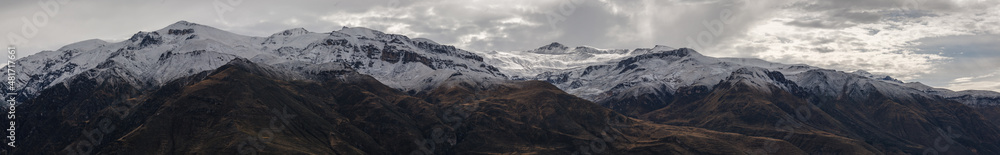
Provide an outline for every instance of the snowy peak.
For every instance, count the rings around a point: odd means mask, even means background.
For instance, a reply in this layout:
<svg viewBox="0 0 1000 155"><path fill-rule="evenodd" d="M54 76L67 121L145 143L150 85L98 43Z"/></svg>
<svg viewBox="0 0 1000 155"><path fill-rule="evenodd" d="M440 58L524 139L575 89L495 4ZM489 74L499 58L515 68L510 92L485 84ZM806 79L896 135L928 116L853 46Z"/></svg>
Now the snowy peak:
<svg viewBox="0 0 1000 155"><path fill-rule="evenodd" d="M651 50L654 51L670 51L678 49L676 48L664 45L657 45Z"/></svg>
<svg viewBox="0 0 1000 155"><path fill-rule="evenodd" d="M694 50L687 48L683 48L679 49L666 51L658 51L647 54L640 55L624 60L625 61L635 61L643 59L656 59L668 57L675 57L679 58L688 57L699 58L704 57L704 56Z"/></svg>
<svg viewBox="0 0 1000 155"><path fill-rule="evenodd" d="M538 48L533 50L526 51L526 52L539 54L558 55L576 55L599 54L628 54L629 50L623 49L610 49L612 50L604 49L600 49L592 47L586 46L578 46L574 48L569 47L557 42L554 42L547 45Z"/></svg>
<svg viewBox="0 0 1000 155"><path fill-rule="evenodd" d="M729 77L726 78L726 81L733 83L742 83L746 85L765 92L765 93L769 93L773 91L770 86L776 86L781 89L786 90L790 92L794 92L793 89L798 86L791 81L786 79L784 75L780 72L776 71L771 71L763 68L757 67L744 67L736 70L731 73Z"/></svg>
<svg viewBox="0 0 1000 155"><path fill-rule="evenodd" d="M852 73L864 76L868 75L872 75L872 74L864 70L858 70Z"/></svg>
<svg viewBox="0 0 1000 155"><path fill-rule="evenodd" d="M652 51L645 52L642 54L638 54L641 52L632 52L637 54L635 55L637 56L626 59L626 60L633 59L637 60L642 59L647 59L656 58L656 59L668 57L675 57L679 58L690 57L694 59L699 59L708 58L703 55L692 49L686 48L674 49L666 50L669 48L663 48L659 48L649 49ZM641 50L636 50L639 51Z"/></svg>
<svg viewBox="0 0 1000 155"><path fill-rule="evenodd" d="M653 48L638 48L634 50L622 49L601 49L593 47L587 46L578 46L572 48L563 44L557 42L553 42L549 44L526 52L541 54L557 55L574 54L580 55L589 54L620 54L637 55L669 51L677 50L678 49L669 46L661 45L657 45Z"/></svg>
<svg viewBox="0 0 1000 155"><path fill-rule="evenodd" d="M633 55L603 63L594 63L593 65L543 73L528 79L545 80L570 93L592 101L598 102L609 99L618 99L651 93L664 94L672 94L680 88L703 86L711 88L723 81L731 81L731 83L749 83L754 87L765 91L770 90L775 86L779 89L794 90L794 83L790 80L786 79L786 75L800 73L815 67L771 63L757 59L725 58L715 58L702 55L696 51L688 48L683 48L665 51L658 51L669 49L663 46L656 48L637 49L631 53L647 53L638 55Z"/></svg>
<svg viewBox="0 0 1000 155"><path fill-rule="evenodd" d="M138 32L128 39L131 43L128 49L133 50L141 49L147 47L158 44L162 43L164 41L162 36L157 32L153 31L155 32Z"/></svg>
<svg viewBox="0 0 1000 155"><path fill-rule="evenodd" d="M677 55L683 57L703 57L705 56L696 51L692 49L688 48L682 48L680 49L675 49L667 51L663 51L662 53L667 53L671 55ZM664 48L658 48L661 49L666 49Z"/></svg>
<svg viewBox="0 0 1000 155"><path fill-rule="evenodd" d="M140 32L135 35L145 35L149 34L162 36L163 42L173 43L186 40L213 40L224 43L243 43L242 40L250 39L251 37L241 35L222 30L212 27L184 21L179 21L161 29L151 32Z"/></svg>
<svg viewBox="0 0 1000 155"><path fill-rule="evenodd" d="M179 21L175 23L170 25L153 32L161 34L168 35L184 35L191 34L196 32L196 30L203 31L223 31L214 28L185 21Z"/></svg>
<svg viewBox="0 0 1000 155"><path fill-rule="evenodd" d="M303 28L292 28L294 29L290 29L279 32L272 35L272 37L277 36L296 36L304 34L310 33L310 32Z"/></svg>
<svg viewBox="0 0 1000 155"><path fill-rule="evenodd" d="M584 53L600 53L602 52L598 49L592 47L584 46L579 46L575 48L574 49L575 52Z"/></svg>
<svg viewBox="0 0 1000 155"><path fill-rule="evenodd" d="M379 31L366 28L362 27L348 27L344 26L341 30L335 31L336 32L349 35L354 36L369 38L375 39L380 37L386 35L385 33Z"/></svg>
<svg viewBox="0 0 1000 155"><path fill-rule="evenodd" d="M727 77L727 80L748 80L763 79L774 78L770 75L766 73L770 72L765 69L754 67L743 67L733 71L729 77Z"/></svg>
<svg viewBox="0 0 1000 155"><path fill-rule="evenodd" d="M207 33L229 33L226 31L222 30L212 27L189 22L182 20L155 31L163 34L176 35L180 35L189 34L195 32L195 31Z"/></svg>
<svg viewBox="0 0 1000 155"><path fill-rule="evenodd" d="M591 66L611 64L620 61L637 57L644 57L633 59L636 60L651 57L674 55L684 56L695 55L699 56L701 55L689 49L678 51L678 49L660 45L652 48L637 48L633 50L625 49L603 49L586 46L579 46L575 48L571 48L558 42L554 42L536 49L524 51L498 51L480 52L478 53L484 55L485 61L499 68L507 74L518 77L533 77L546 72L560 72L572 69L579 69ZM659 55L649 55L649 54L662 53Z"/></svg>
<svg viewBox="0 0 1000 155"><path fill-rule="evenodd" d="M187 28L195 26L201 26L201 25L194 23L188 22L184 20L182 20L177 22L176 22L164 28L165 29L170 29L183 28Z"/></svg>
<svg viewBox="0 0 1000 155"><path fill-rule="evenodd" d="M87 51L109 44L108 42L98 39L89 39L91 40L87 40L74 43L67 45L64 46L57 50L58 51L76 50Z"/></svg>
<svg viewBox="0 0 1000 155"><path fill-rule="evenodd" d="M893 78L887 75L881 75L873 74L864 70L858 70L852 73L858 75L872 79L885 81L897 83L901 84L905 83L903 81Z"/></svg>
<svg viewBox="0 0 1000 155"><path fill-rule="evenodd" d="M422 42L432 44L438 45L440 44L432 40L425 38L415 38L411 40L414 40L412 41L418 42Z"/></svg>
<svg viewBox="0 0 1000 155"><path fill-rule="evenodd" d="M549 54L559 54L564 53L570 48L565 46L564 45L557 42L553 42L549 44L538 48L532 51L536 53Z"/></svg>

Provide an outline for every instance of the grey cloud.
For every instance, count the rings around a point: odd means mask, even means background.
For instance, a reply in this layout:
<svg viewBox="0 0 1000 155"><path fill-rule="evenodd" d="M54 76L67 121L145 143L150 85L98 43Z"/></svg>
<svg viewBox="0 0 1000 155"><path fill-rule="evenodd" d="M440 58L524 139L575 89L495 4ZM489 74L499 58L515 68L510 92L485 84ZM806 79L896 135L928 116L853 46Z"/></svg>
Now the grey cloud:
<svg viewBox="0 0 1000 155"><path fill-rule="evenodd" d="M832 21L813 19L798 19L791 21L785 24L803 27L814 28L825 28L829 29L842 28L855 26L856 24L847 23L846 21Z"/></svg>
<svg viewBox="0 0 1000 155"><path fill-rule="evenodd" d="M471 50L524 50L536 48L540 43L559 42L572 46L587 45L602 48L628 48L649 47L659 44L681 47L689 45L687 38L697 39L703 32L709 34L709 42L702 46L706 48L714 47L736 37L742 36L752 24L771 17L767 14L773 11L770 7L762 8L750 8L757 5L746 5L741 1L731 0L707 2L697 2L675 1L671 2L655 1L618 1L602 2L594 0L582 0L580 4L567 0L529 2L529 7L524 9L501 8L493 10L467 10L467 6L477 6L469 3L427 2L423 1L406 4L390 9L406 9L410 18L369 19L380 22L371 22L361 26L382 30L396 23L404 23L409 25L408 29L422 35L410 37L424 37L446 44L458 45ZM718 21L723 10L728 10L733 16L733 20L723 25L721 31L715 31L714 22ZM496 22L511 18L519 18L534 25L503 24ZM567 14L558 14L559 8L573 7L573 12ZM482 38L461 40L464 36L477 35L481 33L487 35ZM549 20L553 13L565 20L553 22ZM346 12L341 14L347 16L365 12ZM373 9L366 12L383 11ZM433 7L433 12L425 11Z"/></svg>
<svg viewBox="0 0 1000 155"><path fill-rule="evenodd" d="M747 5L741 0L723 0L707 2L695 1L642 1L638 0L612 1L582 0L578 1L562 0L507 2L474 2L454 0L419 1L415 0L339 1L306 1L288 2L266 1L244 1L239 4L227 4L220 15L216 1L187 1L168 0L152 2L121 1L75 1L63 6L58 16L52 18L50 24L42 29L36 38L45 42L38 41L25 46L37 51L43 49L55 49L62 45L93 38L109 40L119 40L137 32L155 30L180 20L184 20L210 26L240 34L255 36L266 36L282 30L300 27L316 32L326 32L336 30L343 26L360 26L388 32L394 26L409 25L401 30L412 32L411 37L423 37L445 44L459 45L471 50L523 50L536 48L540 43L561 42L572 46L587 45L602 48L629 48L650 47L659 44L681 47L690 45L686 38L698 39L699 35L705 33L711 34L703 48L712 48L742 36L755 23L770 18L780 1L753 2L758 3L773 3L766 5ZM35 3L19 1L6 6L16 11L4 10L13 13L0 16L0 30L17 30L20 26L19 18L40 10ZM723 10L730 10L734 19L724 25L721 31L714 33L714 27L704 25L716 21ZM565 15L565 21L549 22L549 16L568 4L576 9L572 13ZM359 18L355 23L334 22L323 17ZM533 24L525 25L497 22L517 18ZM466 40L461 39L484 33L483 38ZM498 6L496 8L474 9L468 7ZM698 49L707 52L712 50Z"/></svg>
<svg viewBox="0 0 1000 155"><path fill-rule="evenodd" d="M835 10L831 10L816 12L818 14L813 17L806 17L795 19L792 21L786 23L786 24L803 27L818 28L828 28L833 29L851 27L859 24L879 22L882 18L882 14L875 12L859 12L846 9L839 9Z"/></svg>
<svg viewBox="0 0 1000 155"><path fill-rule="evenodd" d="M356 2L323 1L303 2L299 5L292 6L283 4L295 4L289 2L267 1L243 1L239 4L226 4L221 6L214 3L228 1L178 1L174 0L156 1L70 1L64 5L58 5L58 13L51 17L45 26L38 26L38 34L31 38L27 44L19 45L25 55L30 54L43 50L53 50L70 43L95 38L113 41L119 41L139 31L149 31L158 29L177 21L184 20L211 26L241 34L254 36L267 35L282 30L295 27L304 27L311 30L324 29L328 30L334 26L328 27L314 20L319 13L347 10L354 8L336 4L350 4ZM37 5L38 1L17 1L17 3L5 3L4 7L12 7L0 16L0 40L5 44L9 43L8 34L12 33L19 34L23 23L21 17L31 17L34 13L43 12L43 8ZM304 21L298 25L274 25L281 21L295 18Z"/></svg>
<svg viewBox="0 0 1000 155"><path fill-rule="evenodd" d="M857 12L846 9L842 9L840 10L834 11L834 12L830 14L834 17L842 18L844 20L853 22L858 23L871 23L879 21L882 17L882 13L872 12Z"/></svg>
<svg viewBox="0 0 1000 155"><path fill-rule="evenodd" d="M918 49L917 53L929 53L933 54L940 53L944 56L955 57L973 57L978 58L987 57L1000 60L1000 38L1000 34L984 34L980 35L967 35L949 36L926 38L913 41L920 44L914 47Z"/></svg>
<svg viewBox="0 0 1000 155"><path fill-rule="evenodd" d="M955 3L950 0L815 0L811 1L802 1L791 6L809 11L821 11L845 9L856 10L921 10L944 11L949 11L957 9Z"/></svg>
<svg viewBox="0 0 1000 155"><path fill-rule="evenodd" d="M859 24L879 22L884 19L898 21L951 12L956 11L962 11L958 6L957 2L950 0L813 0L811 1L801 1L789 6L789 9L801 10L811 15L806 17L795 19L786 24L797 26L815 28L842 28L849 27Z"/></svg>
<svg viewBox="0 0 1000 155"><path fill-rule="evenodd" d="M869 31L868 34L869 35L874 35L878 34L881 30L872 28L867 28L865 29Z"/></svg>
<svg viewBox="0 0 1000 155"><path fill-rule="evenodd" d="M676 45L682 47L694 48L705 53L711 54L715 53L734 56L749 56L759 51L726 50L733 47L729 45L741 38L746 37L746 33L757 24L770 20L785 1L715 1L715 3L697 3L702 6L686 4L673 8L679 11L669 10L663 10L672 14L681 14L678 19L672 20L663 20L657 21L657 25L664 25L661 32L656 35L666 39L669 45ZM732 17L729 20L723 27L723 31L716 35L713 31L714 27L705 25L721 19L720 15L728 10ZM700 40L706 38L710 33L715 43L701 44ZM698 47L689 47L691 40L695 41L704 49L698 49Z"/></svg>
<svg viewBox="0 0 1000 155"><path fill-rule="evenodd" d="M977 76L997 71L997 66L1000 66L1000 43L1000 35L962 35L958 36L948 36L918 39L916 42L921 43L913 48L918 48L917 53L940 53L954 59L940 62L932 74L926 75L918 80L930 85L936 85L941 86L946 85L956 78L964 77Z"/></svg>
<svg viewBox="0 0 1000 155"><path fill-rule="evenodd" d="M782 43L793 43L793 41L785 37L775 37Z"/></svg>
<svg viewBox="0 0 1000 155"><path fill-rule="evenodd" d="M48 25L39 28L39 33L27 44L19 46L25 54L54 49L73 42L96 38L114 41L126 38L139 31L155 30L180 20L184 20L210 26L240 34L254 36L267 36L285 29L301 27L314 32L327 32L337 30L344 26L361 26L391 33L400 33L415 38L424 38L474 51L533 49L551 42L559 42L571 46L587 45L602 48L632 48L651 47L658 44L680 47L692 47L707 55L752 57L761 52L772 51L829 52L833 53L848 52L885 51L879 44L866 42L851 34L790 33L778 36L772 35L751 36L749 32L758 26L776 21L796 27L790 31L833 30L855 27L865 29L868 35L877 36L898 32L909 25L934 23L924 19L972 9L981 9L998 5L997 1L901 0L768 0L762 1L728 0L697 1L691 0L656 1L638 0L603 1L595 0L481 1L450 0L298 1L247 1L229 6L231 10L219 14L215 3L227 1L164 0L151 2L135 1L74 1L62 6L59 15L52 17ZM41 11L36 1L13 1L0 7L0 41L7 43L6 33L20 31L22 17L30 17L33 13ZM995 43L999 41L973 37L956 37L922 40L921 53L945 52L948 57L994 57L995 52L984 52L995 47L980 44L969 46L946 46L944 51L931 51L930 45L945 44L950 40L968 41L987 40ZM549 22L552 13L568 6L576 9L565 16L565 20ZM790 46L767 47L760 44L738 44L758 40L776 40L777 45L796 45ZM803 56L777 56L780 62L802 62ZM724 24L717 25L721 14L727 12L733 17ZM853 65L849 61L831 63L824 66ZM948 55L950 51L964 50L965 55ZM970 29L988 25L961 25Z"/></svg>
<svg viewBox="0 0 1000 155"><path fill-rule="evenodd" d="M829 38L818 38L818 39L812 42L811 44L814 45L821 45L831 43L835 41L835 39Z"/></svg>
<svg viewBox="0 0 1000 155"><path fill-rule="evenodd" d="M816 47L818 48L813 48L810 50L822 53L827 53L836 51L835 50L835 49L828 47Z"/></svg>

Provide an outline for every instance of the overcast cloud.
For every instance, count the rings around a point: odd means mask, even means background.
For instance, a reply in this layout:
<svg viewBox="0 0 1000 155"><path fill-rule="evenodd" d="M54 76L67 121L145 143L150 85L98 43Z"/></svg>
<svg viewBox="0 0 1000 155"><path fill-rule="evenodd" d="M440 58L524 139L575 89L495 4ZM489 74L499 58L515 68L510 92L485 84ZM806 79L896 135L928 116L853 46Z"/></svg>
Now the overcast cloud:
<svg viewBox="0 0 1000 155"><path fill-rule="evenodd" d="M75 0L60 3L55 0L5 2L0 8L0 34L4 44L16 44L22 56L44 50L53 50L70 43L95 38L114 42L124 40L136 32L157 30L181 19L249 36L265 36L287 29L301 27L314 32L338 31L343 26L366 27L386 32L406 35L412 38L425 38L473 51L501 51L533 49L556 41L571 46L590 46L600 48L646 48L661 44L676 47L691 47L709 56L758 58L782 63L803 64L846 71L862 70L890 75L906 81L919 81L932 86L957 90L978 89L1000 91L1000 46L1000 2L996 0L766 0L759 1L729 0L696 1L692 0L491 0L448 0L294 1L225 0L201 1L153 0L149 1ZM23 29L26 23L38 30Z"/></svg>

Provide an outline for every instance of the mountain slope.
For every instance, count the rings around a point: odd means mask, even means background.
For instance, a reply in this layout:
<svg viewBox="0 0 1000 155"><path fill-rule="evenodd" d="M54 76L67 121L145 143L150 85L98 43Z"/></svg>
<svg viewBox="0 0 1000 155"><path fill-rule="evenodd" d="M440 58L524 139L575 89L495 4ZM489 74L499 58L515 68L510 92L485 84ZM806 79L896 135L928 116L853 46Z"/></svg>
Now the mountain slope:
<svg viewBox="0 0 1000 155"><path fill-rule="evenodd" d="M45 51L19 59L13 69L21 72L15 75L20 85L14 85L16 92L22 94L21 101L36 97L40 91L83 74L89 77L102 76L93 73L117 74L108 76L119 76L141 89L151 89L172 80L220 67L233 58L245 58L263 64L296 68L303 65L342 62L364 74L370 75L394 88L416 92L428 90L453 75L459 75L469 81L485 81L508 78L497 69L483 62L483 58L472 53L450 46L437 44L426 40L412 40L405 36L385 33L363 28L349 28L327 33L313 33L300 28L283 31L268 37L252 37L239 35L198 24L181 21L156 31L137 33L127 40L116 43L109 43L98 40L89 40L68 45L56 51ZM9 86L5 83L3 93L8 93ZM104 72L108 67L116 70Z"/></svg>
<svg viewBox="0 0 1000 155"><path fill-rule="evenodd" d="M647 54L653 51L669 50L674 48L663 46L657 46L654 48L640 48L631 50L623 49L599 49L591 47L582 46L571 48L559 43L555 42L548 45L532 50L526 51L499 51L481 52L477 53L484 56L486 62L495 66L505 73L516 78L530 78L541 73L589 66L598 64L602 64L609 61L615 61L629 57L643 54Z"/></svg>
<svg viewBox="0 0 1000 155"><path fill-rule="evenodd" d="M948 154L991 154L999 147L993 143L999 139L1000 132L974 110L959 103L938 98L913 97L909 100L894 98L887 94L875 91L875 87L856 87L846 86L848 94L838 98L799 96L774 86L768 91L756 88L751 83L740 80L726 80L708 92L681 95L666 107L644 114L640 118L667 124L702 127L722 131L776 138L798 142L793 144L811 153L842 152L848 144L862 144L852 148L862 148L888 154L904 154L921 153L937 146L949 145L949 149L939 151ZM942 129L947 129L947 133L961 133L960 135L983 135L974 137L956 136L942 137L958 141L949 143L933 142L942 136L937 132ZM811 102L807 100L824 100L817 102Z"/></svg>
<svg viewBox="0 0 1000 155"><path fill-rule="evenodd" d="M564 70L556 72L548 72L537 75L533 79L548 81L570 93L601 104L630 116L635 116L643 112L647 112L665 106L661 102L670 101L677 90L683 87L705 86L709 88L723 80L733 72L746 67L756 67L770 69L785 72L800 72L816 68L802 65L787 65L772 63L756 59L718 59L704 56L690 49L683 48L679 49L655 51L649 54L640 55L605 64L589 66L583 68ZM616 103L604 102L610 100L621 101Z"/></svg>
<svg viewBox="0 0 1000 155"><path fill-rule="evenodd" d="M756 59L706 57L691 49L661 46L631 50L608 50L582 46L571 48L556 42L530 51L484 52L486 57L425 39L418 39L361 28L347 28L327 33L313 33L300 28L286 30L267 37L244 36L182 21L153 32L138 32L131 39L117 43L89 40L68 45L56 51L45 51L16 61L18 85L13 86L23 104L16 108L32 112L23 117L23 147L4 152L39 154L49 151L113 154L230 154L241 153L386 154L803 154L907 154L930 153L961 154L1000 154L1000 137L998 93L983 91L951 91L858 71L850 73L802 65L779 64Z"/></svg>
<svg viewBox="0 0 1000 155"><path fill-rule="evenodd" d="M25 125L24 138L46 141L30 141L17 149L5 151L21 154L39 154L58 149L60 153L137 154L177 153L220 154L251 153L275 154L298 153L327 154L498 154L521 153L554 154L705 154L738 154L752 151L766 144L772 144L780 154L803 154L800 150L785 141L703 129L656 124L629 118L587 101L565 93L547 83L536 81L502 83L485 87L461 81L453 81L420 97L411 96L382 84L370 77L346 68L304 73L300 77L325 77L326 81L304 80L286 81L287 73L243 59L236 59L220 68L170 82L156 90L130 93L104 93L120 89L121 81L101 83L93 90L72 90L78 94L105 94L98 103L87 99L55 98L65 93L47 93L19 107L34 112L25 122L38 122ZM42 92L54 92L61 88L50 88ZM92 106L100 103L113 103L108 106Z"/></svg>
<svg viewBox="0 0 1000 155"><path fill-rule="evenodd" d="M795 145L809 153L873 151L879 154L920 153L928 150L956 154L990 153L1000 151L1000 146L994 145L1000 138L1000 129L986 118L996 117L988 110L978 110L954 101L950 98L913 88L890 77L877 77L864 72L848 73L822 69L803 65L784 65L756 59L724 58L714 58L703 56L690 49L663 50L603 64L543 73L531 79L545 80L567 91L629 116L666 124L701 127L710 129L793 141ZM953 136L942 137L940 133L944 129L984 136L971 137ZM956 143L949 142L950 149L932 147L936 140L942 138L955 139ZM796 130L790 131L781 127L792 123Z"/></svg>

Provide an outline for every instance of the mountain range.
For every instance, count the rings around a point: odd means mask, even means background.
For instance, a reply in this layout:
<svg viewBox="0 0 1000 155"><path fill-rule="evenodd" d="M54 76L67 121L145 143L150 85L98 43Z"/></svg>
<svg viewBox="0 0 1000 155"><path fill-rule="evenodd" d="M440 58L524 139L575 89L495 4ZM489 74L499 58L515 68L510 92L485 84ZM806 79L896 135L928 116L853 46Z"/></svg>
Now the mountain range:
<svg viewBox="0 0 1000 155"><path fill-rule="evenodd" d="M19 59L9 68L18 71L16 85L2 84L2 93L19 93L17 109L25 113L17 119L20 147L0 149L5 153L32 154L284 154L291 153L322 154L827 154L1000 154L1000 93L989 91L953 91L861 71L845 72L798 64L779 64L758 59L709 57L690 49L658 45L651 48L605 49L583 46L571 48L556 42L528 51L467 51L427 39L385 33L365 28L349 28L324 33L310 32L301 28L285 30L266 37L244 36L182 20L157 31L137 33L126 41L111 43L95 39L74 43L53 51L44 51Z"/></svg>

